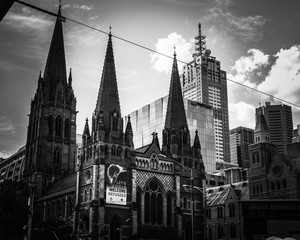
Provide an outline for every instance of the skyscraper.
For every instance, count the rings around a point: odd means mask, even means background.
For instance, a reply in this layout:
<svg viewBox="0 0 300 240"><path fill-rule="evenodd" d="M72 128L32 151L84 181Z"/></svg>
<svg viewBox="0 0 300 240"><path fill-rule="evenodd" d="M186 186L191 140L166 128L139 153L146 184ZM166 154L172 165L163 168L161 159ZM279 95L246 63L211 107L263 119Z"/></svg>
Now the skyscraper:
<svg viewBox="0 0 300 240"><path fill-rule="evenodd" d="M249 144L253 144L254 138L254 130L252 129L247 128L243 127L236 127L238 128L231 129L230 132L230 147L231 163L234 163L239 165L239 167L245 168L249 168L250 166L250 157Z"/></svg>
<svg viewBox="0 0 300 240"><path fill-rule="evenodd" d="M269 101L264 104L266 105L261 107L267 123L269 128L271 138L271 142L276 145L279 153L287 154L287 149L286 145L292 142L293 134L293 126L292 111L290 106L284 104L278 105L271 105Z"/></svg>
<svg viewBox="0 0 300 240"><path fill-rule="evenodd" d="M206 173L211 174L216 171L215 142L213 122L213 110L211 106L183 98L188 127L190 131L190 134L192 141L195 137L195 132L197 129L201 146L201 153ZM162 132L166 116L168 100L168 96L165 96L135 111L130 114L134 138L134 147L140 147L151 142L152 138L151 134L154 132L158 132L158 138L161 145L162 143Z"/></svg>
<svg viewBox="0 0 300 240"><path fill-rule="evenodd" d="M221 161L230 162L229 132L228 110L227 89L227 83L226 72L222 70L220 62L215 57L211 56L211 51L205 47L205 37L201 31L201 23L198 24L199 34L195 39L196 41L196 47L195 52L193 55L193 60L183 67L183 73L181 76L181 81L183 89L183 97L189 99L213 106L214 116L215 140L216 146L216 157L217 161Z"/></svg>

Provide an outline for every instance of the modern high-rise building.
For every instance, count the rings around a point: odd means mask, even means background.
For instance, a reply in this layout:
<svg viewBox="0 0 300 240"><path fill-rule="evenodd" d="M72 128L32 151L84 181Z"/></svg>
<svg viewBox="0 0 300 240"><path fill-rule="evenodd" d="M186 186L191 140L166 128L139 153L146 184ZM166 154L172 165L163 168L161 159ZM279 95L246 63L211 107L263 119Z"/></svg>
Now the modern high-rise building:
<svg viewBox="0 0 300 240"><path fill-rule="evenodd" d="M226 72L222 70L220 62L215 57L211 56L211 51L205 47L205 37L201 31L201 23L198 24L199 33L195 40L195 52L193 55L193 60L183 67L183 73L181 76L182 89L184 98L210 105L213 107L214 119L214 125L216 149L216 157L217 161L230 162L229 130L228 110L227 89L227 83Z"/></svg>
<svg viewBox="0 0 300 240"><path fill-rule="evenodd" d="M184 99L184 104L188 127L190 131L191 139L192 144L197 129L198 133L201 146L201 153L206 173L211 174L216 171L215 142L213 122L213 110L211 106L194 101ZM133 132L134 147L141 147L152 142L152 133L157 131L160 144L162 144L162 131L164 127L166 116L168 100L168 95L145 106L140 109L135 111L130 114Z"/></svg>
<svg viewBox="0 0 300 240"><path fill-rule="evenodd" d="M235 128L230 130L230 147L231 163L239 164L238 165L239 167L244 168L249 168L250 166L250 154L249 145L253 144L254 142L254 130L240 126L240 127Z"/></svg>
<svg viewBox="0 0 300 240"><path fill-rule="evenodd" d="M290 106L284 104L280 105L271 105L270 102L265 102L265 106L261 106L264 115L269 128L271 138L271 142L276 145L279 153L287 154L287 144L292 143L293 133L293 126L292 111Z"/></svg>

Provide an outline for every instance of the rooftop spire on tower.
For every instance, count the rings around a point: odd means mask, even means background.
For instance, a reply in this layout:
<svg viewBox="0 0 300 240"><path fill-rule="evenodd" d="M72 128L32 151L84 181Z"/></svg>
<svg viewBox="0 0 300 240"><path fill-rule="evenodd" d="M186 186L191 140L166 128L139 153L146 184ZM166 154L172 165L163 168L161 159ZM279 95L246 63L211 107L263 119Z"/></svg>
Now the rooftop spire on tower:
<svg viewBox="0 0 300 240"><path fill-rule="evenodd" d="M44 75L45 82L50 86L50 91L54 91L54 88L56 84L60 81L64 83L67 83L66 65L65 56L64 43L62 23L61 12L61 2L59 5L58 15L59 15L56 20L55 27L53 33L50 47L45 68Z"/></svg>
<svg viewBox="0 0 300 240"><path fill-rule="evenodd" d="M195 47L196 55L198 56L203 55L204 52L206 48L206 36L202 34L201 25L200 21L198 24L198 36L195 37Z"/></svg>
<svg viewBox="0 0 300 240"><path fill-rule="evenodd" d="M174 127L176 131L177 130L184 127L187 129L187 122L185 112L183 99L180 81L177 63L176 54L175 49L174 51L174 56L172 70L171 77L171 81L169 91L168 102L167 111L166 115L165 128L172 130Z"/></svg>
<svg viewBox="0 0 300 240"><path fill-rule="evenodd" d="M101 80L95 111L94 115L98 116L102 111L103 115L103 120L105 128L110 128L111 118L112 115L120 117L121 115L118 90L116 74L114 58L112 42L112 36L110 30L108 41L104 63Z"/></svg>
<svg viewBox="0 0 300 240"><path fill-rule="evenodd" d="M256 109L256 122L254 134L254 141L255 143L264 142L270 142L270 133L269 128L263 113L262 107L260 107Z"/></svg>

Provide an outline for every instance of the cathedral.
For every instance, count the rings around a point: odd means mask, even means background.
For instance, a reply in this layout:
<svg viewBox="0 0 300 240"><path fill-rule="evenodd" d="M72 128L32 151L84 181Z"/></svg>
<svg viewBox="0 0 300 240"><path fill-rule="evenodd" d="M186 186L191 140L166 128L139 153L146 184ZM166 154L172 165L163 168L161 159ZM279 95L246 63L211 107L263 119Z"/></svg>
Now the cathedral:
<svg viewBox="0 0 300 240"><path fill-rule="evenodd" d="M206 176L201 154L201 147L197 130L194 139L190 139L190 134L186 118L177 64L176 53L174 53L166 118L163 132L152 134L152 143L134 149L132 125L129 116L126 121L122 119L113 49L113 37L109 32L107 46L95 109L90 120L86 119L82 135L82 151L78 159L76 152L76 100L72 85L72 76L71 69L67 75L61 12L60 6L55 25L44 73L39 74L36 93L31 103L23 170L20 180L30 184L30 195L28 229L28 239L109 239L113 240L126 239L203 239L205 214L204 209L203 181ZM62 230L53 229L45 231L50 222L54 223L63 222ZM162 134L162 145L158 139L158 134Z"/></svg>

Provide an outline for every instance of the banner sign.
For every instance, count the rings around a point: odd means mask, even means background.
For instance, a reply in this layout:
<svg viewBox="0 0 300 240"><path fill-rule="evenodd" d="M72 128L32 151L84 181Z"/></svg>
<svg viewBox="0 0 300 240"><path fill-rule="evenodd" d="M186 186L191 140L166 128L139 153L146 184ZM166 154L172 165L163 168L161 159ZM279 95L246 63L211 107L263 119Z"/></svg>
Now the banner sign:
<svg viewBox="0 0 300 240"><path fill-rule="evenodd" d="M114 164L110 164L107 170L106 192L106 203L112 204L125 205L126 205L127 200L127 196L126 175L127 171L124 167Z"/></svg>

